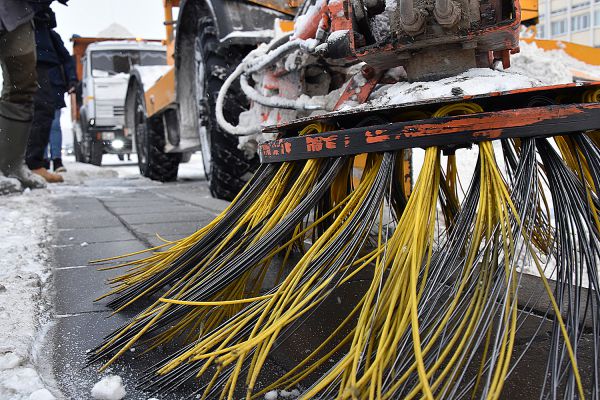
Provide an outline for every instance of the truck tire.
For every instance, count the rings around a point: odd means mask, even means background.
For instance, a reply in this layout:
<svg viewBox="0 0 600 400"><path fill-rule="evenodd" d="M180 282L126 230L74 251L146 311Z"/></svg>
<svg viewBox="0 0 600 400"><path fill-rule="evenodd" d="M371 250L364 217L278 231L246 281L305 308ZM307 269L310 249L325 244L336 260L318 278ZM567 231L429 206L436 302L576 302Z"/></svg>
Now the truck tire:
<svg viewBox="0 0 600 400"><path fill-rule="evenodd" d="M176 180L181 156L181 154L164 152L165 141L164 134L148 120L144 102L144 93L140 84L136 81L129 90L128 96L133 96L132 100L127 100L126 104L132 106L127 108L127 121L131 121L135 140L136 149L138 156L138 164L141 175L157 181L166 182Z"/></svg>
<svg viewBox="0 0 600 400"><path fill-rule="evenodd" d="M76 162L80 162L83 163L84 161L80 142L78 141L77 136L75 129L80 129L80 128L77 123L74 123L73 130L73 150Z"/></svg>
<svg viewBox="0 0 600 400"><path fill-rule="evenodd" d="M238 46L224 46L219 43L212 18L204 16L199 19L195 46L196 62L196 89L201 127L199 131L206 175L209 181L210 192L214 197L231 201L252 175L259 163L257 155L248 160L242 151L238 149L238 138L224 131L217 123L215 113L215 105L218 94L225 80L233 71L247 53L248 49ZM230 89L224 105L224 114L228 121L237 124L239 115L248 105L244 94L236 82Z"/></svg>
<svg viewBox="0 0 600 400"><path fill-rule="evenodd" d="M90 150L89 163L93 165L100 166L101 166L103 155L103 149L104 145L102 141L98 141L92 140L90 143Z"/></svg>
<svg viewBox="0 0 600 400"><path fill-rule="evenodd" d="M88 122L86 117L82 114L80 118L79 126L81 130L81 141L78 142L75 136L74 140L77 144L79 148L80 158L80 162L85 163L91 163L92 159L92 148L94 143L88 130Z"/></svg>

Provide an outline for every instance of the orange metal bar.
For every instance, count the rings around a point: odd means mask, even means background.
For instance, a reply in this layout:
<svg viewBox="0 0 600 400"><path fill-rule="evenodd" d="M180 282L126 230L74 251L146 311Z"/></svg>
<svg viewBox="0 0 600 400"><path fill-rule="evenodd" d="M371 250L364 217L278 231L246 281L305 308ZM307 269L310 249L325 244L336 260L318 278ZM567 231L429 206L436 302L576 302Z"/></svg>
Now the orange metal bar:
<svg viewBox="0 0 600 400"><path fill-rule="evenodd" d="M259 149L260 163L283 162L315 158L344 156L369 152L395 151L406 148L438 146L462 146L483 141L508 138L541 137L592 130L600 128L600 103L574 103L576 104L554 105L539 107L531 107L457 116L394 123L278 139L261 143Z"/></svg>
<svg viewBox="0 0 600 400"><path fill-rule="evenodd" d="M174 46L175 41L174 38L174 26L176 22L173 19L173 7L179 7L179 0L163 0L164 12L164 21L166 37L164 42L167 47L167 61L168 65L174 65L175 61L174 54L175 51Z"/></svg>
<svg viewBox="0 0 600 400"><path fill-rule="evenodd" d="M145 98L147 114L149 116L153 115L165 109L175 102L175 79L174 68L172 68L164 75L151 87L145 92Z"/></svg>

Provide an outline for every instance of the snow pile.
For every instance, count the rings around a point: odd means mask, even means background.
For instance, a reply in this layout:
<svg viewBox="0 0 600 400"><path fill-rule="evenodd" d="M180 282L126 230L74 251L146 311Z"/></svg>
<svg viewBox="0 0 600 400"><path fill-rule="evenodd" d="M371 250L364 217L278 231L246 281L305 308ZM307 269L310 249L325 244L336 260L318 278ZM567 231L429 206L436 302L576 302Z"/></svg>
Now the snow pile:
<svg viewBox="0 0 600 400"><path fill-rule="evenodd" d="M265 400L277 400L278 396L278 394L276 390L274 390L266 393L264 397Z"/></svg>
<svg viewBox="0 0 600 400"><path fill-rule="evenodd" d="M477 95L494 92L541 86L542 82L537 79L507 71L498 71L486 68L476 68L465 72L459 75L431 82L401 82L391 85L384 85L373 92L370 101L359 107L382 106L396 104L401 104L436 99L440 99L468 95ZM346 103L341 109L351 108L354 104Z"/></svg>
<svg viewBox="0 0 600 400"><path fill-rule="evenodd" d="M49 306L44 301L43 290L50 275L49 253L50 229L52 207L47 197L47 192L42 190L33 192L27 191L22 195L4 196L0 204L0 230L3 236L0 246L0 325L0 398L13 400L28 399L48 400L55 398L47 389L48 383L43 381L33 353L35 341L42 323L41 318Z"/></svg>
<svg viewBox="0 0 600 400"><path fill-rule="evenodd" d="M293 389L292 391L282 390L279 391L275 390L270 391L265 394L264 399L267 400L290 399L295 399L299 397L301 392L297 389Z"/></svg>
<svg viewBox="0 0 600 400"><path fill-rule="evenodd" d="M44 388L45 389L40 389L34 392L30 395L29 400L54 400L56 399L52 394L51 392Z"/></svg>
<svg viewBox="0 0 600 400"><path fill-rule="evenodd" d="M511 64L510 71L514 71L528 76L537 78L545 84L557 84L573 82L574 77L583 76L593 79L600 80L600 66L592 65L587 64L570 56L563 50L545 50L540 48L534 43L529 43L520 41L520 53L511 56Z"/></svg>
<svg viewBox="0 0 600 400"><path fill-rule="evenodd" d="M119 175L117 170L110 168L100 167L90 164L78 163L71 166L73 167L67 167L67 172L61 174L64 178L66 184L71 185L75 185L84 184L92 178L95 179L105 179L118 177ZM107 159L110 156L104 155Z"/></svg>
<svg viewBox="0 0 600 400"><path fill-rule="evenodd" d="M97 35L97 37L110 38L132 38L135 36L131 32L121 25L117 23L112 23L106 28L100 31Z"/></svg>
<svg viewBox="0 0 600 400"><path fill-rule="evenodd" d="M148 90L158 79L170 70L173 66L165 65L161 65L159 66L136 66L135 68L140 75L144 89L144 90Z"/></svg>
<svg viewBox="0 0 600 400"><path fill-rule="evenodd" d="M110 375L103 378L98 382L96 383L92 389L91 394L94 399L101 400L119 400L126 396L126 392L121 377L117 375Z"/></svg>

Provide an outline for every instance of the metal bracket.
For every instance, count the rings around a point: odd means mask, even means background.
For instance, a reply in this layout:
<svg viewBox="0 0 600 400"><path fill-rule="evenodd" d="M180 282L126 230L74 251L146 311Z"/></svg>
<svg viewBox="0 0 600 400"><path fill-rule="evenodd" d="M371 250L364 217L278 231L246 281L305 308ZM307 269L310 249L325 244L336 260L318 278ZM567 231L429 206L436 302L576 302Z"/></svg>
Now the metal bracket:
<svg viewBox="0 0 600 400"><path fill-rule="evenodd" d="M328 157L334 157L372 152L396 151L401 149L418 147L467 145L484 141L511 138L544 137L575 132L600 129L600 103L576 103L578 104L554 105L516 109L394 123L349 129L310 135L284 138L262 143L259 147L260 163L269 163Z"/></svg>

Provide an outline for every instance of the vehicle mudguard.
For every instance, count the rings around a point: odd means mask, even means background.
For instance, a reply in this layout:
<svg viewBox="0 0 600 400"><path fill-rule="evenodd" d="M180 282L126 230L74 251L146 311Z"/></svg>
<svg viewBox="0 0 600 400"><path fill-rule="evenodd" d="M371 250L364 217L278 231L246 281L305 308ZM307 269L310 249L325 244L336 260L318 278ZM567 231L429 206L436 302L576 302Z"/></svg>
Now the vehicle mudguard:
<svg viewBox="0 0 600 400"><path fill-rule="evenodd" d="M181 54L181 44L190 33L195 33L197 20L204 15L210 15L215 22L217 37L222 41L228 40L237 44L255 44L265 40L249 34L246 38L242 35L229 36L234 32L252 32L268 30L272 30L275 18L286 19L292 19L291 15L247 1L223 0L182 0L180 4L180 10L176 27L177 32L176 39L176 49L175 54ZM271 0L276 8L277 0Z"/></svg>

